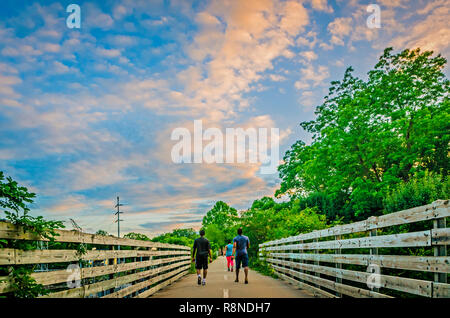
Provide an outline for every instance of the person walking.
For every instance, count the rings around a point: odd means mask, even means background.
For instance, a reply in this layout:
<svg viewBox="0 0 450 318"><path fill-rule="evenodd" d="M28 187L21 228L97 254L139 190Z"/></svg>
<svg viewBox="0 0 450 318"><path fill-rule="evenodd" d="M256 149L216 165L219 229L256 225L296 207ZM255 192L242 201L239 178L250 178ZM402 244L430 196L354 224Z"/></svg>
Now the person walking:
<svg viewBox="0 0 450 318"><path fill-rule="evenodd" d="M238 234L233 240L233 255L235 255L236 271L236 278L235 282L239 282L239 272L242 262L242 267L244 267L245 279L245 284L248 284L248 260L249 262L248 253L248 249L250 246L250 242L247 236L242 235L242 227L237 230Z"/></svg>
<svg viewBox="0 0 450 318"><path fill-rule="evenodd" d="M233 272L233 260L234 256L233 251L233 245L231 241L231 239L228 244L227 244L225 248L226 252L226 255L227 263L228 270L229 272L231 267L231 272Z"/></svg>
<svg viewBox="0 0 450 318"><path fill-rule="evenodd" d="M192 262L196 261L195 262L195 266L197 273L197 279L198 285L202 284L203 286L206 285L206 281L208 265L208 255L209 257L209 261L212 262L212 258L211 247L210 243L205 237L205 232L203 229L199 231L200 237L195 240L193 246L192 258ZM201 271L203 268L203 281L201 275Z"/></svg>

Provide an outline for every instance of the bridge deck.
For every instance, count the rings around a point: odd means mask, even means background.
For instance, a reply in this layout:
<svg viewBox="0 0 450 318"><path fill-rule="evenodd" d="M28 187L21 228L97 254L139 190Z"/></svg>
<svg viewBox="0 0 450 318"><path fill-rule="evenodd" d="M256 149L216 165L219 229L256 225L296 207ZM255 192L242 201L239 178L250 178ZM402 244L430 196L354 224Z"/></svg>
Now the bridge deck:
<svg viewBox="0 0 450 318"><path fill-rule="evenodd" d="M311 293L305 290L297 289L286 282L262 275L249 269L249 284L244 284L244 274L242 270L240 273L240 282L235 284L235 272L227 272L225 257L220 257L209 265L206 286L198 286L196 274L190 274L153 295L152 298L220 298L224 297L237 298L307 298L314 297Z"/></svg>

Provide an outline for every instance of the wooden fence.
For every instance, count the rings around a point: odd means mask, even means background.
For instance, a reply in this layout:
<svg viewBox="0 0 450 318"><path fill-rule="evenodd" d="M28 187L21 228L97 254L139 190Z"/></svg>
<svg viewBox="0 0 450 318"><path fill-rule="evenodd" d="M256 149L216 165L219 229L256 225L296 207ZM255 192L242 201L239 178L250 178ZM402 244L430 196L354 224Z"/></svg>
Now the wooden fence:
<svg viewBox="0 0 450 318"><path fill-rule="evenodd" d="M270 265L278 276L301 288L310 289L314 294L329 297L395 297L420 296L438 298L450 298L450 286L447 282L450 271L450 257L448 257L447 247L450 242L450 228L446 227L446 218L450 216L449 200L440 200L431 204L377 217L372 217L364 221L334 227L268 242L259 245L259 257Z"/></svg>
<svg viewBox="0 0 450 318"><path fill-rule="evenodd" d="M33 250L26 250L7 248L0 248L0 266L7 267L21 265L30 267L34 265L34 271L31 275L36 281L51 292L41 297L76 297L80 298L93 297L108 297L112 298L133 297L147 297L185 275L190 267L190 248L185 246L159 243L83 233L76 231L56 230L59 235L55 237L55 242L49 242L7 222L0 222L0 239L34 241L40 248ZM0 277L0 295L12 292L10 275ZM81 268L77 267L81 263Z"/></svg>

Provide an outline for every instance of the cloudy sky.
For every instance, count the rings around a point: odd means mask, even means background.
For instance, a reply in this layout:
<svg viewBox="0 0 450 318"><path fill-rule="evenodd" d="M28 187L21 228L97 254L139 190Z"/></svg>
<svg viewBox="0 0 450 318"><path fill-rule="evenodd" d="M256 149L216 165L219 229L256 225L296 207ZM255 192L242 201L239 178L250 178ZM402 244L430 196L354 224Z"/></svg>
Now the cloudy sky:
<svg viewBox="0 0 450 318"><path fill-rule="evenodd" d="M340 79L346 67L353 66L357 75L365 76L385 47L393 46L396 51L419 46L449 56L449 2L445 0L430 1L418 0L343 1L312 0L278 1L270 0L212 1L162 0L46 1L3 0L0 6L0 169L38 194L32 208L33 214L66 221L73 217L84 230L91 232L101 229L116 233L113 211L116 195L124 202L122 232L135 231L152 235L180 227L198 227L204 214L218 200L224 200L239 209L246 209L254 199L273 194L279 182L277 175L261 175L259 164L174 164L171 159L171 131L177 127L192 129L193 120L203 120L203 127L280 128L280 157L297 139L311 140L298 124L302 121L314 119L314 106L321 103L331 81ZM71 2L81 6L81 29L68 29L66 8ZM366 10L369 3L376 3L381 8L381 28L368 28L366 20L373 13Z"/></svg>

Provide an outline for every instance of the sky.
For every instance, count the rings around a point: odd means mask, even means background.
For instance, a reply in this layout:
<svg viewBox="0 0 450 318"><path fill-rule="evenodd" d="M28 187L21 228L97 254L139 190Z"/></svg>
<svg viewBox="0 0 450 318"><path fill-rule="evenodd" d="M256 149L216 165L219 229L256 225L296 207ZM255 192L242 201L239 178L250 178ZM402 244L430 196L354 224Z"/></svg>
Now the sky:
<svg viewBox="0 0 450 318"><path fill-rule="evenodd" d="M314 110L323 100L331 81L341 79L346 68L352 65L356 75L364 78L387 46L397 51L419 47L449 56L450 30L450 1L399 0L359 1L296 0L280 1L271 0L219 1L162 0L45 1L2 0L0 11L0 170L37 194L31 214L64 221L70 230L69 218L74 219L86 232L95 232L100 229L117 234L114 211L116 196L124 203L120 233L137 232L152 236L178 228L199 228L203 216L220 199L240 210L248 208L255 199L273 195L280 182L277 174L262 174L259 163L219 163L177 164L171 160L171 150L175 143L171 138L172 131L180 126L192 132L194 120L202 120L203 127L228 128L280 128L280 159L296 140L311 141L311 136L299 127L300 122L314 119ZM70 14L65 11L69 4L80 5L81 28L68 28L66 21ZM366 9L370 3L380 7L380 28L368 27L367 20L374 12Z"/></svg>

